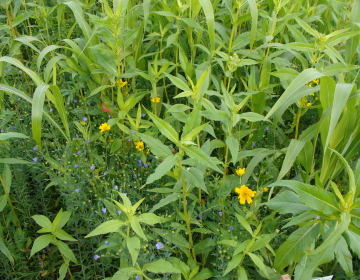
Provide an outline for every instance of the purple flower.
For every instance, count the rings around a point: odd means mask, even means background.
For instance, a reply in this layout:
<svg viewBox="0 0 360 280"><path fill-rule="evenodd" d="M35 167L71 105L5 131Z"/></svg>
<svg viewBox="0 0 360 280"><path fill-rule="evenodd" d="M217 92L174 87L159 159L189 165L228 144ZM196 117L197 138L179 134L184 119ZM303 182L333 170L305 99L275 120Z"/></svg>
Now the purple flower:
<svg viewBox="0 0 360 280"><path fill-rule="evenodd" d="M130 139L127 139L127 142L130 142Z"/></svg>
<svg viewBox="0 0 360 280"><path fill-rule="evenodd" d="M198 136L200 137L201 135L199 132Z"/></svg>
<svg viewBox="0 0 360 280"><path fill-rule="evenodd" d="M85 116L83 119L84 123L85 122L88 120Z"/></svg>
<svg viewBox="0 0 360 280"><path fill-rule="evenodd" d="M200 214L198 217L201 219L203 216Z"/></svg>
<svg viewBox="0 0 360 280"><path fill-rule="evenodd" d="M233 230L233 226L230 226L230 230Z"/></svg>
<svg viewBox="0 0 360 280"><path fill-rule="evenodd" d="M109 105L114 106L114 104L112 103Z"/></svg>
<svg viewBox="0 0 360 280"><path fill-rule="evenodd" d="M102 210L103 214L104 212L105 214L107 209L106 208L102 208L101 212Z"/></svg>
<svg viewBox="0 0 360 280"><path fill-rule="evenodd" d="M82 85L82 88L85 88L85 85Z"/></svg>
<svg viewBox="0 0 360 280"><path fill-rule="evenodd" d="M255 143L252 143L253 148L255 145Z"/></svg>
<svg viewBox="0 0 360 280"><path fill-rule="evenodd" d="M75 164L74 167L77 168L78 166L78 164Z"/></svg>
<svg viewBox="0 0 360 280"><path fill-rule="evenodd" d="M132 133L130 134L134 134L134 130L129 131Z"/></svg>
<svg viewBox="0 0 360 280"><path fill-rule="evenodd" d="M144 167L147 168L148 166L147 162L146 164L145 162Z"/></svg>
<svg viewBox="0 0 360 280"><path fill-rule="evenodd" d="M122 212L123 211L119 210L116 212L120 215Z"/></svg>
<svg viewBox="0 0 360 280"><path fill-rule="evenodd" d="M15 130L15 127L12 127L12 130Z"/></svg>
<svg viewBox="0 0 360 280"><path fill-rule="evenodd" d="M140 280L141 276L140 278L140 275L136 275L135 280Z"/></svg>
<svg viewBox="0 0 360 280"><path fill-rule="evenodd" d="M91 101L88 101L87 104L91 104Z"/></svg>
<svg viewBox="0 0 360 280"><path fill-rule="evenodd" d="M33 158L33 161L36 162L37 162L38 159L37 158Z"/></svg>
<svg viewBox="0 0 360 280"><path fill-rule="evenodd" d="M137 164L139 165L140 168L142 165L142 163Z"/></svg>
<svg viewBox="0 0 360 280"><path fill-rule="evenodd" d="M51 32L54 33L54 31Z"/></svg>
<svg viewBox="0 0 360 280"><path fill-rule="evenodd" d="M221 124L224 122L220 121L220 125Z"/></svg>
<svg viewBox="0 0 360 280"><path fill-rule="evenodd" d="M199 225L199 222L197 220L196 225Z"/></svg>
<svg viewBox="0 0 360 280"><path fill-rule="evenodd" d="M110 114L108 117L111 118Z"/></svg>
<svg viewBox="0 0 360 280"><path fill-rule="evenodd" d="M159 242L156 244L156 248L159 250L163 248L163 243Z"/></svg>
<svg viewBox="0 0 360 280"><path fill-rule="evenodd" d="M98 260L99 258L99 256L98 255L94 255L94 260Z"/></svg>
<svg viewBox="0 0 360 280"><path fill-rule="evenodd" d="M104 244L109 245L109 242L107 241L104 242L106 243Z"/></svg>
<svg viewBox="0 0 360 280"><path fill-rule="evenodd" d="M246 147L244 150L245 151L247 151Z"/></svg>
<svg viewBox="0 0 360 280"><path fill-rule="evenodd" d="M127 196L127 193L123 193L124 196Z"/></svg>
<svg viewBox="0 0 360 280"><path fill-rule="evenodd" d="M142 114L142 117L145 117L145 114Z"/></svg>
<svg viewBox="0 0 360 280"><path fill-rule="evenodd" d="M77 100L75 99L72 101L75 103L77 103Z"/></svg>
<svg viewBox="0 0 360 280"><path fill-rule="evenodd" d="M270 130L268 129L270 128L266 127L266 131Z"/></svg>
<svg viewBox="0 0 360 280"><path fill-rule="evenodd" d="M221 108L221 105L218 105L219 108Z"/></svg>
<svg viewBox="0 0 360 280"><path fill-rule="evenodd" d="M81 151L78 151L77 154L80 155L81 153Z"/></svg>
<svg viewBox="0 0 360 280"><path fill-rule="evenodd" d="M95 165L92 164L90 167L93 171L95 169Z"/></svg>
<svg viewBox="0 0 360 280"><path fill-rule="evenodd" d="M1 128L1 132L4 132L3 128L2 130Z"/></svg>
<svg viewBox="0 0 360 280"><path fill-rule="evenodd" d="M52 110L54 109L49 109L50 112L54 111Z"/></svg>
<svg viewBox="0 0 360 280"><path fill-rule="evenodd" d="M22 70L19 70L20 75L22 72Z"/></svg>
<svg viewBox="0 0 360 280"><path fill-rule="evenodd" d="M36 151L38 149L35 147L33 147L33 150Z"/></svg>
<svg viewBox="0 0 360 280"><path fill-rule="evenodd" d="M271 116L270 119L273 119L273 116Z"/></svg>
<svg viewBox="0 0 360 280"><path fill-rule="evenodd" d="M87 142L89 145L91 141L89 140L87 140Z"/></svg>
<svg viewBox="0 0 360 280"><path fill-rule="evenodd" d="M9 73L12 69L10 68L8 68Z"/></svg>
<svg viewBox="0 0 360 280"><path fill-rule="evenodd" d="M17 101L20 101L22 99L18 98Z"/></svg>
<svg viewBox="0 0 360 280"><path fill-rule="evenodd" d="M115 184L114 189L118 189L118 186L116 185Z"/></svg>
<svg viewBox="0 0 360 280"><path fill-rule="evenodd" d="M77 189L76 188L75 193L79 193L79 189Z"/></svg>
<svg viewBox="0 0 360 280"><path fill-rule="evenodd" d="M142 160L138 160L138 163L142 163Z"/></svg>
<svg viewBox="0 0 360 280"><path fill-rule="evenodd" d="M137 176L137 174L134 174L134 178L138 177Z"/></svg>
<svg viewBox="0 0 360 280"><path fill-rule="evenodd" d="M224 214L221 212L219 212L219 216L222 216Z"/></svg>

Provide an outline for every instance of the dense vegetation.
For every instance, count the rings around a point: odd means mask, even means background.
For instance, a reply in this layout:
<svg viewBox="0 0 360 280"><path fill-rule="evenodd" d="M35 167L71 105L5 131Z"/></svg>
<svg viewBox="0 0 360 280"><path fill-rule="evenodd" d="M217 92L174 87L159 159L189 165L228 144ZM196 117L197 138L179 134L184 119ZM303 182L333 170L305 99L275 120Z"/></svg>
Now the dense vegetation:
<svg viewBox="0 0 360 280"><path fill-rule="evenodd" d="M185 0L140 1L130 0L64 0L4 0L0 5L0 170L0 279L170 279L174 280L233 279L280 279L281 275L288 274L295 280L334 275L334 279L360 279L360 160L360 77L360 0Z"/></svg>

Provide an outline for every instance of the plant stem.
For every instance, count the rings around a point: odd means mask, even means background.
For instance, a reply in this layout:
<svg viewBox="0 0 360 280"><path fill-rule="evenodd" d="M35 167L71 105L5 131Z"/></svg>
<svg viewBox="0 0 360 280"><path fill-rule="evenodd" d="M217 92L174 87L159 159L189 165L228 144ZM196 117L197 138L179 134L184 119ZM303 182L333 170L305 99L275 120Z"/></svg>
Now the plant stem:
<svg viewBox="0 0 360 280"><path fill-rule="evenodd" d="M222 188L221 186L222 192L223 192L227 170L227 165L229 149L227 145L226 150L225 156L224 169L222 184ZM223 211L223 227L225 224L225 211ZM229 137L231 136L232 128L232 122L229 130ZM222 203L224 206L224 199L222 196Z"/></svg>
<svg viewBox="0 0 360 280"><path fill-rule="evenodd" d="M67 266L67 269L72 280L74 280L74 279L71 272L68 264L67 263L65 258L61 252L60 253L64 261Z"/></svg>
<svg viewBox="0 0 360 280"><path fill-rule="evenodd" d="M1 176L0 177L0 181L3 187L5 194L5 195L9 196L7 197L8 203L9 205L12 213L14 217L16 224L19 229L21 229L20 223L16 214L10 198L10 196L8 192Z"/></svg>
<svg viewBox="0 0 360 280"><path fill-rule="evenodd" d="M299 124L301 113L301 112L304 102L305 97L303 97L300 102L300 104L299 108L297 112L296 119L296 124L295 139L296 141L298 138L298 134Z"/></svg>

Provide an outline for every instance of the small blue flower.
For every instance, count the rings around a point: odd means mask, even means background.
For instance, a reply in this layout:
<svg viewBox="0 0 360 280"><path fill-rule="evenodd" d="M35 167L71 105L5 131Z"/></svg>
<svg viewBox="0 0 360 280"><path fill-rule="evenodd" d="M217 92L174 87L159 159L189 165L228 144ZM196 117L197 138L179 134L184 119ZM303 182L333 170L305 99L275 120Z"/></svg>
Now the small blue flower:
<svg viewBox="0 0 360 280"><path fill-rule="evenodd" d="M54 33L54 31L51 32Z"/></svg>
<svg viewBox="0 0 360 280"><path fill-rule="evenodd" d="M270 130L268 129L270 128L266 127L266 131Z"/></svg>
<svg viewBox="0 0 360 280"><path fill-rule="evenodd" d="M88 120L85 116L83 119L84 123L85 122Z"/></svg>
<svg viewBox="0 0 360 280"><path fill-rule="evenodd" d="M147 162L146 164L145 162L144 167L147 168L148 166Z"/></svg>
<svg viewBox="0 0 360 280"><path fill-rule="evenodd" d="M38 159L37 158L33 158L33 161L36 162L37 162Z"/></svg>
<svg viewBox="0 0 360 280"><path fill-rule="evenodd" d="M130 134L134 134L134 130L129 131L132 133Z"/></svg>
<svg viewBox="0 0 360 280"><path fill-rule="evenodd" d="M90 167L93 171L95 169L95 165L92 164Z"/></svg>
<svg viewBox="0 0 360 280"><path fill-rule="evenodd" d="M114 189L118 189L118 186L116 185L115 184Z"/></svg>
<svg viewBox="0 0 360 280"><path fill-rule="evenodd" d="M200 214L198 217L201 219L203 216Z"/></svg>
<svg viewBox="0 0 360 280"><path fill-rule="evenodd" d="M85 88L85 85L82 85L82 88Z"/></svg>
<svg viewBox="0 0 360 280"><path fill-rule="evenodd" d="M127 142L130 142L132 140L128 139L127 138Z"/></svg>
<svg viewBox="0 0 360 280"><path fill-rule="evenodd" d="M252 143L253 148L255 145L255 143Z"/></svg>
<svg viewBox="0 0 360 280"><path fill-rule="evenodd" d="M163 248L163 243L159 242L156 244L156 248L159 250Z"/></svg>
<svg viewBox="0 0 360 280"><path fill-rule="evenodd" d="M54 109L49 109L50 112L54 111L52 110Z"/></svg>
<svg viewBox="0 0 360 280"><path fill-rule="evenodd" d="M123 193L125 197L126 195L127 197L127 193Z"/></svg>
<svg viewBox="0 0 360 280"><path fill-rule="evenodd" d="M142 117L145 117L145 114L142 114Z"/></svg>
<svg viewBox="0 0 360 280"><path fill-rule="evenodd" d="M221 124L224 122L220 121L220 125Z"/></svg>
<svg viewBox="0 0 360 280"><path fill-rule="evenodd" d="M110 114L108 117L111 118Z"/></svg>
<svg viewBox="0 0 360 280"><path fill-rule="evenodd" d="M221 212L219 212L219 216L222 216L224 214Z"/></svg>
<svg viewBox="0 0 360 280"><path fill-rule="evenodd" d="M88 101L87 104L91 104L91 101Z"/></svg>
<svg viewBox="0 0 360 280"><path fill-rule="evenodd" d="M136 275L135 280L140 280L141 276L140 278L140 275Z"/></svg>
<svg viewBox="0 0 360 280"><path fill-rule="evenodd" d="M273 116L271 116L270 119L273 119Z"/></svg>
<svg viewBox="0 0 360 280"><path fill-rule="evenodd" d="M77 189L76 188L75 193L79 193L79 189Z"/></svg>
<svg viewBox="0 0 360 280"><path fill-rule="evenodd" d="M38 149L35 147L33 147L33 150L36 151Z"/></svg>
<svg viewBox="0 0 360 280"><path fill-rule="evenodd" d="M109 105L114 106L114 104L112 103Z"/></svg>
<svg viewBox="0 0 360 280"><path fill-rule="evenodd" d="M199 225L199 222L197 220L196 225Z"/></svg>
<svg viewBox="0 0 360 280"><path fill-rule="evenodd" d="M89 145L91 141L89 140L87 140L87 142Z"/></svg>
<svg viewBox="0 0 360 280"><path fill-rule="evenodd" d="M137 174L134 174L134 178L138 177L137 176Z"/></svg>
<svg viewBox="0 0 360 280"><path fill-rule="evenodd" d="M245 151L247 151L246 147L244 150Z"/></svg>
<svg viewBox="0 0 360 280"><path fill-rule="evenodd" d="M77 100L75 99L72 101L75 103L77 103Z"/></svg>
<svg viewBox="0 0 360 280"><path fill-rule="evenodd" d="M22 72L22 70L19 70L20 75Z"/></svg>
<svg viewBox="0 0 360 280"><path fill-rule="evenodd" d="M142 163L142 160L138 160L138 163Z"/></svg>
<svg viewBox="0 0 360 280"><path fill-rule="evenodd" d="M77 154L80 155L81 153L81 151L78 151Z"/></svg>
<svg viewBox="0 0 360 280"><path fill-rule="evenodd" d="M142 163L137 164L139 165L140 168L142 165Z"/></svg>
<svg viewBox="0 0 360 280"><path fill-rule="evenodd" d="M230 230L233 230L233 226L230 226Z"/></svg>
<svg viewBox="0 0 360 280"><path fill-rule="evenodd" d="M120 215L122 212L123 211L119 210L116 212Z"/></svg>
<svg viewBox="0 0 360 280"><path fill-rule="evenodd" d="M2 130L1 128L1 132L4 132L3 128Z"/></svg>
<svg viewBox="0 0 360 280"><path fill-rule="evenodd" d="M12 69L10 68L8 68L9 73Z"/></svg>
<svg viewBox="0 0 360 280"><path fill-rule="evenodd" d="M104 242L106 243L104 244L109 245L109 242L107 241Z"/></svg>
<svg viewBox="0 0 360 280"><path fill-rule="evenodd" d="M17 97L17 101L20 101L22 99L18 98Z"/></svg>
<svg viewBox="0 0 360 280"><path fill-rule="evenodd" d="M99 258L99 256L98 255L94 255L94 260L98 260Z"/></svg>
<svg viewBox="0 0 360 280"><path fill-rule="evenodd" d="M75 164L74 167L77 168L78 166L78 164Z"/></svg>
<svg viewBox="0 0 360 280"><path fill-rule="evenodd" d="M106 208L102 208L101 212L102 210L103 214L104 212L105 214L107 209Z"/></svg>

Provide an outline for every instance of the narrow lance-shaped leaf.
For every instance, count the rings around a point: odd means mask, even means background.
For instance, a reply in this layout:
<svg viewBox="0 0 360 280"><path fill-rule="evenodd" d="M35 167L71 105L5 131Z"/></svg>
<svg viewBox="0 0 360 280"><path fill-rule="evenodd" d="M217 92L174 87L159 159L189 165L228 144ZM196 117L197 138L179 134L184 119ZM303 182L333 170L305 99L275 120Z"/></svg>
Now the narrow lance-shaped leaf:
<svg viewBox="0 0 360 280"><path fill-rule="evenodd" d="M146 184L149 184L159 179L164 176L167 172L171 170L177 162L179 158L179 156L170 155L156 168L154 173L149 176L146 182Z"/></svg>

